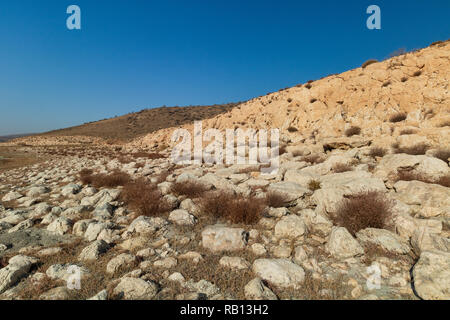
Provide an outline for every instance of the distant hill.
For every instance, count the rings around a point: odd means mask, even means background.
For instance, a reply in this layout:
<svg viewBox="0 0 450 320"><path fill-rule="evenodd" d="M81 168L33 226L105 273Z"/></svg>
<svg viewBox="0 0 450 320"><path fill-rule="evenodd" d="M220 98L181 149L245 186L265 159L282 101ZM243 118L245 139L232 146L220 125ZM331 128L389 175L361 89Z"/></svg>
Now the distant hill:
<svg viewBox="0 0 450 320"><path fill-rule="evenodd" d="M77 126L52 131L41 134L38 136L87 136L98 137L106 139L115 139L125 141L131 140L137 137L165 128L175 127L198 120L208 119L229 111L240 103L230 103L221 105L178 107L163 107L151 109L145 109L141 111L113 118L87 123Z"/></svg>
<svg viewBox="0 0 450 320"><path fill-rule="evenodd" d="M5 142L7 142L14 139L28 136L35 135L33 134L15 134L17 135L12 135L0 136L0 143Z"/></svg>

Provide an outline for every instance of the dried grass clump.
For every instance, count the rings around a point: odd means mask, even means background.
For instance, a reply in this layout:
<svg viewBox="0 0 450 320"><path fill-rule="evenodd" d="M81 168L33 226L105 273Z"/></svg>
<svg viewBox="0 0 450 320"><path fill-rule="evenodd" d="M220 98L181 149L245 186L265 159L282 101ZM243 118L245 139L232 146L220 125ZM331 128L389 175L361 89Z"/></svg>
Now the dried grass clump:
<svg viewBox="0 0 450 320"><path fill-rule="evenodd" d="M165 158L165 156L159 153L155 153L139 152L135 152L137 153L133 153L131 156L136 159L137 158L143 158L154 159L158 159Z"/></svg>
<svg viewBox="0 0 450 320"><path fill-rule="evenodd" d="M93 170L91 169L82 169L79 173L80 181L81 179L82 184L89 185L87 184L92 184L93 178L92 180Z"/></svg>
<svg viewBox="0 0 450 320"><path fill-rule="evenodd" d="M407 114L405 113L399 113L392 115L389 119L389 120L391 123L395 123L403 121L407 119Z"/></svg>
<svg viewBox="0 0 450 320"><path fill-rule="evenodd" d="M283 155L283 154L287 153L287 146L285 145L280 145L279 148L279 155Z"/></svg>
<svg viewBox="0 0 450 320"><path fill-rule="evenodd" d="M443 176L439 178L439 179L435 181L435 184L438 184L445 187L450 188L450 175L445 175L447 176Z"/></svg>
<svg viewBox="0 0 450 320"><path fill-rule="evenodd" d="M91 169L84 169L79 172L80 179L83 184L91 185L97 188L106 187L113 188L118 186L122 186L129 182L131 179L128 174L118 170L115 170L109 174L94 174Z"/></svg>
<svg viewBox="0 0 450 320"><path fill-rule="evenodd" d="M99 188L103 187L112 188L120 186L124 186L126 184L131 180L130 176L126 173L118 170L114 170L112 173L108 174L102 174L92 175L93 179L92 184L94 187Z"/></svg>
<svg viewBox="0 0 450 320"><path fill-rule="evenodd" d="M450 175L441 176L441 177L437 179L433 179L433 178L425 174L412 170L398 170L395 176L394 180L395 182L400 181L418 181L431 184L437 184L446 187L450 187Z"/></svg>
<svg viewBox="0 0 450 320"><path fill-rule="evenodd" d="M297 150L299 149L292 151L291 154L295 157L302 156L304 155L304 151L302 150Z"/></svg>
<svg viewBox="0 0 450 320"><path fill-rule="evenodd" d="M187 181L185 182L178 182L174 183L171 187L171 192L176 195L179 196L186 196L189 198L197 198L202 197L205 192L209 189L203 184L199 182L193 181Z"/></svg>
<svg viewBox="0 0 450 320"><path fill-rule="evenodd" d="M349 137L356 135L359 135L361 132L361 128L356 126L353 126L351 127L346 130L345 129L345 134L348 138Z"/></svg>
<svg viewBox="0 0 450 320"><path fill-rule="evenodd" d="M269 191L265 196L265 202L267 205L268 206L274 208L278 208L283 207L289 202L285 195L282 194L277 192L271 191Z"/></svg>
<svg viewBox="0 0 450 320"><path fill-rule="evenodd" d="M446 120L444 121L439 124L439 127L450 127L450 120Z"/></svg>
<svg viewBox="0 0 450 320"><path fill-rule="evenodd" d="M303 156L301 160L312 164L317 164L322 163L326 160L320 155L316 154L312 154L312 155Z"/></svg>
<svg viewBox="0 0 450 320"><path fill-rule="evenodd" d="M404 129L400 131L400 135L408 135L415 134L417 131L414 129Z"/></svg>
<svg viewBox="0 0 450 320"><path fill-rule="evenodd" d="M159 216L171 210L171 208L167 201L163 197L160 191L152 184L143 178L127 183L124 187L120 196L121 201L125 202L129 207L140 215L147 216Z"/></svg>
<svg viewBox="0 0 450 320"><path fill-rule="evenodd" d="M450 153L450 149L438 149L433 155L434 157L439 159L449 164Z"/></svg>
<svg viewBox="0 0 450 320"><path fill-rule="evenodd" d="M353 167L349 164L343 163L338 163L334 165L333 164L332 171L335 173L341 173L346 172L353 171Z"/></svg>
<svg viewBox="0 0 450 320"><path fill-rule="evenodd" d="M375 59L371 59L369 60L368 60L361 65L363 66L361 66L363 69L370 65L379 62Z"/></svg>
<svg viewBox="0 0 450 320"><path fill-rule="evenodd" d="M430 148L430 146L425 143L421 143L410 147L401 147L397 144L392 145L394 153L403 153L411 155L425 155L426 153Z"/></svg>
<svg viewBox="0 0 450 320"><path fill-rule="evenodd" d="M312 191L315 191L321 189L321 182L318 180L313 179L308 182L308 189Z"/></svg>
<svg viewBox="0 0 450 320"><path fill-rule="evenodd" d="M387 150L383 148L379 147L372 147L369 152L369 156L374 157L383 157L387 154Z"/></svg>
<svg viewBox="0 0 450 320"><path fill-rule="evenodd" d="M211 216L217 220L224 220L229 221L234 224L241 224L239 223L250 225L257 223L261 217L266 207L263 199L253 197L245 198L242 196L221 192L210 192L205 194L200 203L201 208L204 213Z"/></svg>
<svg viewBox="0 0 450 320"><path fill-rule="evenodd" d="M353 195L343 200L338 206L336 213L332 218L334 223L339 226L344 227L354 236L359 231L368 228L375 228L382 229L386 227L388 221L392 214L392 202L386 198L384 193L372 191L368 191Z"/></svg>

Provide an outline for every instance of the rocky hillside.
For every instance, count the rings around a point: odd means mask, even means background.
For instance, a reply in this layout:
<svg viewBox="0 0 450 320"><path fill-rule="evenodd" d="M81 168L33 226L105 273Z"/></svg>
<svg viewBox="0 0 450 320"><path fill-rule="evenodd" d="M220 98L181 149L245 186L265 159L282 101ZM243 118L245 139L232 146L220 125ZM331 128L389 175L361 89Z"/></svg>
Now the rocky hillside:
<svg viewBox="0 0 450 320"><path fill-rule="evenodd" d="M361 138L373 138L373 143L384 145L394 142L392 134L404 129L418 129L419 136L435 144L449 144L450 102L449 84L450 80L450 41L445 41L421 50L405 54L377 63L368 62L360 68L311 82L253 99L226 113L203 122L203 128L225 129L238 127L259 129L264 128L279 128L284 135L284 140L294 143L307 143L322 142L329 138L344 137L346 130L353 126L361 127ZM150 147L163 141L170 141L171 134L175 128L168 128L138 139L132 145L140 147ZM389 119L399 114L406 114L406 120L394 126ZM192 123L184 126L192 131Z"/></svg>
<svg viewBox="0 0 450 320"><path fill-rule="evenodd" d="M77 136L95 137L115 141L125 141L159 130L163 128L179 126L197 120L202 120L215 117L220 114L231 110L237 104L231 103L230 104L206 106L174 107L165 107L150 109L145 109L141 111L113 118L87 123L79 126L62 129L49 132L39 135L45 137L54 136L58 137Z"/></svg>

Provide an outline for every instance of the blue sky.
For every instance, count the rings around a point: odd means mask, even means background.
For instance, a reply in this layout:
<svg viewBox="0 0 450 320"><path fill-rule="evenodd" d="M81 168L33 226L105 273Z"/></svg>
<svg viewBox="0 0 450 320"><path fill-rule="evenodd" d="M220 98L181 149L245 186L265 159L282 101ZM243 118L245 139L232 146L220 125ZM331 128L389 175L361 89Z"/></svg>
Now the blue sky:
<svg viewBox="0 0 450 320"><path fill-rule="evenodd" d="M46 131L158 106L213 104L245 100L329 74L342 72L359 66L369 58L383 59L398 48L414 49L424 47L435 41L450 38L450 0L408 1L402 0L388 1L374 0L336 1L192 0L177 1L113 0L17 0L2 0L0 4L0 135ZM81 8L82 30L71 31L66 28L67 6L75 4ZM381 7L382 30L368 30L366 9L371 3Z"/></svg>

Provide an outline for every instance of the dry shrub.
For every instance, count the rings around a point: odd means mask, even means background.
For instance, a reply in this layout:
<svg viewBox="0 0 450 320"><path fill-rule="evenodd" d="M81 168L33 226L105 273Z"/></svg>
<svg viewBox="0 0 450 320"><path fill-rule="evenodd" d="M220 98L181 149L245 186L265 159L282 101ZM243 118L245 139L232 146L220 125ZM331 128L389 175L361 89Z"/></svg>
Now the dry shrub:
<svg viewBox="0 0 450 320"><path fill-rule="evenodd" d="M450 187L450 175L448 175L442 176L437 179L433 179L433 178L425 174L412 170L398 170L395 176L394 180L395 182L400 181L418 181L426 183L435 184L437 184L446 187Z"/></svg>
<svg viewBox="0 0 450 320"><path fill-rule="evenodd" d="M287 128L288 132L293 133L293 132L297 132L299 130L296 128L291 126Z"/></svg>
<svg viewBox="0 0 450 320"><path fill-rule="evenodd" d="M389 120L391 123L395 123L403 121L407 119L407 114L405 113L399 113L392 115L389 119Z"/></svg>
<svg viewBox="0 0 450 320"><path fill-rule="evenodd" d="M446 120L444 121L439 124L439 127L450 127L450 120Z"/></svg>
<svg viewBox="0 0 450 320"><path fill-rule="evenodd" d="M312 87L313 86L309 83L307 83L307 85L306 83L304 87L307 89L311 89Z"/></svg>
<svg viewBox="0 0 450 320"><path fill-rule="evenodd" d="M435 184L438 184L445 187L450 188L450 175L445 175L447 176L443 176L439 178L439 179L435 181Z"/></svg>
<svg viewBox="0 0 450 320"><path fill-rule="evenodd" d="M419 70L413 73L414 78L415 77L417 77L421 75L422 73L423 72Z"/></svg>
<svg viewBox="0 0 450 320"><path fill-rule="evenodd" d="M386 149L379 147L372 147L369 152L369 156L374 157L383 157L385 156L387 152Z"/></svg>
<svg viewBox="0 0 450 320"><path fill-rule="evenodd" d="M278 208L283 207L290 201L287 201L286 196L280 193L272 191L269 191L265 196L265 202L269 207Z"/></svg>
<svg viewBox="0 0 450 320"><path fill-rule="evenodd" d="M363 66L361 66L363 69L370 65L379 62L375 59L371 59L369 60L368 60L361 65Z"/></svg>
<svg viewBox="0 0 450 320"><path fill-rule="evenodd" d="M304 154L304 151L302 150L295 150L291 152L294 157L301 156L305 155Z"/></svg>
<svg viewBox="0 0 450 320"><path fill-rule="evenodd" d="M392 202L386 198L384 193L372 191L366 191L348 197L341 201L334 216L332 216L334 224L346 228L353 236L359 231L368 228L375 228L382 229L386 227L388 221L392 214Z"/></svg>
<svg viewBox="0 0 450 320"><path fill-rule="evenodd" d="M156 180L156 184L158 184L166 181L167 177L171 174L169 171L164 171L155 176Z"/></svg>
<svg viewBox="0 0 450 320"><path fill-rule="evenodd" d="M8 264L8 260L4 257L0 257L0 269L1 269L7 266Z"/></svg>
<svg viewBox="0 0 450 320"><path fill-rule="evenodd" d="M343 163L338 163L334 165L333 164L332 171L335 173L341 173L351 171L353 171L353 167L349 164Z"/></svg>
<svg viewBox="0 0 450 320"><path fill-rule="evenodd" d="M279 148L279 155L281 155L287 153L287 146L285 145L280 145Z"/></svg>
<svg viewBox="0 0 450 320"><path fill-rule="evenodd" d="M82 184L87 184L85 185L92 184L93 178L92 180L93 170L89 169L82 169L79 173L80 181L81 179Z"/></svg>
<svg viewBox="0 0 450 320"><path fill-rule="evenodd" d="M208 189L205 185L199 182L193 181L188 181L184 182L178 182L174 183L171 187L171 192L176 195L179 196L183 195L188 197L191 198L198 198L202 196Z"/></svg>
<svg viewBox="0 0 450 320"><path fill-rule="evenodd" d="M405 82L409 79L406 77L402 77L401 80L401 82Z"/></svg>
<svg viewBox="0 0 450 320"><path fill-rule="evenodd" d="M201 201L200 205L204 213L209 215L218 220L226 220L236 224L244 223L243 224L251 225L257 223L262 216L263 213L266 206L263 199L253 197L245 198L242 196L221 192L210 192L205 194Z"/></svg>
<svg viewBox="0 0 450 320"><path fill-rule="evenodd" d="M321 182L318 180L313 179L308 182L308 189L312 191L315 191L321 189Z"/></svg>
<svg viewBox="0 0 450 320"><path fill-rule="evenodd" d="M400 135L406 135L415 134L416 132L416 130L414 129L404 129L400 131Z"/></svg>
<svg viewBox="0 0 450 320"><path fill-rule="evenodd" d="M322 163L326 160L323 157L317 154L312 154L314 155L309 155L302 157L302 161L304 161L313 164L317 164Z"/></svg>
<svg viewBox="0 0 450 320"><path fill-rule="evenodd" d="M330 278L323 277L319 278L314 278L311 271L305 271L305 280L299 289L277 287L277 286L267 281L262 282L281 300L290 300L294 299L309 300L343 300L350 296L351 288L348 284L348 276L340 273Z"/></svg>
<svg viewBox="0 0 450 320"><path fill-rule="evenodd" d="M94 187L99 188L103 187L112 188L119 186L123 186L128 183L131 179L129 175L129 174L126 173L119 170L115 170L109 174L99 174L91 175L92 182L91 183Z"/></svg>
<svg viewBox="0 0 450 320"><path fill-rule="evenodd" d="M33 300L37 299L44 293L54 288L67 285L64 280L56 279L52 279L45 274L43 279L23 286L23 288L16 294L22 299L29 300Z"/></svg>
<svg viewBox="0 0 450 320"><path fill-rule="evenodd" d="M382 84L382 87L386 87L390 85L391 85L391 81L389 80L385 82Z"/></svg>
<svg viewBox="0 0 450 320"><path fill-rule="evenodd" d="M438 149L433 155L434 157L439 159L447 163L447 164L449 163L450 153L450 149Z"/></svg>
<svg viewBox="0 0 450 320"><path fill-rule="evenodd" d="M401 147L397 144L392 145L393 149L394 149L394 153L403 153L411 155L425 155L428 149L429 151L430 147L430 146L425 143L421 143L410 147Z"/></svg>
<svg viewBox="0 0 450 320"><path fill-rule="evenodd" d="M361 132L361 128L356 126L353 126L351 127L346 130L345 131L345 135L348 137L350 137L354 135L359 135Z"/></svg>
<svg viewBox="0 0 450 320"><path fill-rule="evenodd" d="M124 187L121 194L121 200L125 202L129 207L140 215L149 216L157 216L167 212L171 209L169 205L160 192L155 186L147 181L143 177L134 181L127 183Z"/></svg>

